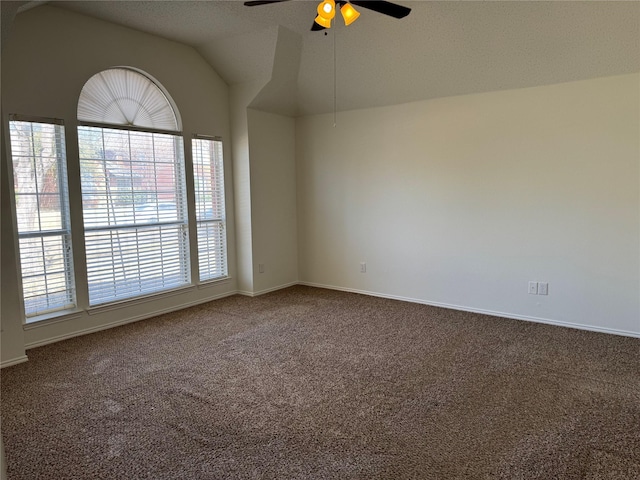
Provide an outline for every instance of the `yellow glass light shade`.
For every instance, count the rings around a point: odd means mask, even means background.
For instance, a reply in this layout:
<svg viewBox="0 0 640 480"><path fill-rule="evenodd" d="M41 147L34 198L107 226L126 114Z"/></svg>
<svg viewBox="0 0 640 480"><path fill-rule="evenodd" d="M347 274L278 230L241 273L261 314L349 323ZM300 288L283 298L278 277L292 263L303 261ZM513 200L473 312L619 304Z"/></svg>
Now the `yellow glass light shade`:
<svg viewBox="0 0 640 480"><path fill-rule="evenodd" d="M341 9L341 13L345 23L347 26L354 22L361 14L349 3L345 3Z"/></svg>
<svg viewBox="0 0 640 480"><path fill-rule="evenodd" d="M330 19L326 19L318 15L315 19L315 23L325 28L331 28L331 21Z"/></svg>
<svg viewBox="0 0 640 480"><path fill-rule="evenodd" d="M317 11L319 16L326 20L330 20L334 18L335 14L335 0L323 0L318 6Z"/></svg>

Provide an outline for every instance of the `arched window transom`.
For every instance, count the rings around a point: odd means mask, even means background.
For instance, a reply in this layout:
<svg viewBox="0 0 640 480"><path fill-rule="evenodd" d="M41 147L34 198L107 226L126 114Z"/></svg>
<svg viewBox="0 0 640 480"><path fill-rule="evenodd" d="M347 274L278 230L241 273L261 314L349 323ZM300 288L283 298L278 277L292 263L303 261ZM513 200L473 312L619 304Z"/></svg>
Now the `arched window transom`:
<svg viewBox="0 0 640 480"><path fill-rule="evenodd" d="M93 75L84 85L79 98L77 114L79 121L118 125L123 125L154 129L173 131L179 131L180 127L176 114L166 95L153 81L146 76L134 70L126 68L112 68Z"/></svg>

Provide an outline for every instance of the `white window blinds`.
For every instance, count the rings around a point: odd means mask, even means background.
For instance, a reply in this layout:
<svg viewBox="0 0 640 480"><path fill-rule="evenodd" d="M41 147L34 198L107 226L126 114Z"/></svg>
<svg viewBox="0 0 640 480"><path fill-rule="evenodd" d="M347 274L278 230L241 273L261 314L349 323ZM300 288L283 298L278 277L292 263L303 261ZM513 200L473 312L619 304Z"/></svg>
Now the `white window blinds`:
<svg viewBox="0 0 640 480"><path fill-rule="evenodd" d="M91 77L83 87L79 99L77 114L80 121L88 122L135 126L146 128L174 131L178 131L179 127L175 112L167 98L158 86L145 76L133 70L125 68L113 68L98 73Z"/></svg>
<svg viewBox="0 0 640 480"><path fill-rule="evenodd" d="M22 290L26 317L30 317L75 307L75 295L69 214L64 127L58 124L42 122L23 121L12 115L10 122L11 149L18 236L22 279Z"/></svg>
<svg viewBox="0 0 640 480"><path fill-rule="evenodd" d="M175 288L190 283L186 195L182 138L176 135L86 126L79 126L78 132L88 280L90 305L97 305Z"/></svg>
<svg viewBox="0 0 640 480"><path fill-rule="evenodd" d="M222 142L216 139L194 138L192 142L196 207L197 229L200 281L227 277L227 257L224 192L223 153Z"/></svg>

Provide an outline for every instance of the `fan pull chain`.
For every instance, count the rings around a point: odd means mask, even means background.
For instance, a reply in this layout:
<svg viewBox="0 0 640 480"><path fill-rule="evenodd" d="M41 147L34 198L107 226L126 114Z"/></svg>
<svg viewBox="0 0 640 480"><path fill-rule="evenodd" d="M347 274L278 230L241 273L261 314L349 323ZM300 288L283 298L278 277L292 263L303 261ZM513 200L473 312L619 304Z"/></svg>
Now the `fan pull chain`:
<svg viewBox="0 0 640 480"><path fill-rule="evenodd" d="M336 120L337 114L337 81L336 79L337 75L336 70L337 72L336 65L336 32L334 28L333 37L333 74L334 86L333 84L334 90L334 99L333 97L334 103L333 107L334 113L334 120L333 127L335 128L337 124L337 118Z"/></svg>

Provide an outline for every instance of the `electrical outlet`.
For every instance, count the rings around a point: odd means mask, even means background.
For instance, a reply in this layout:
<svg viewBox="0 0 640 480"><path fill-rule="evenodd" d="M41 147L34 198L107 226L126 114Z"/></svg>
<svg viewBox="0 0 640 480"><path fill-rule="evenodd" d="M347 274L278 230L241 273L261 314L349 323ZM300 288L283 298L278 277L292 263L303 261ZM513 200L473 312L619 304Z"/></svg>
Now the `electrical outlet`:
<svg viewBox="0 0 640 480"><path fill-rule="evenodd" d="M533 281L530 281L528 285L528 293L533 295L537 295L538 293L538 283Z"/></svg>
<svg viewBox="0 0 640 480"><path fill-rule="evenodd" d="M538 282L538 295L548 295L548 283L546 282Z"/></svg>
<svg viewBox="0 0 640 480"><path fill-rule="evenodd" d="M264 273L265 269L264 268L264 264L260 263L259 265L258 263L258 269L259 273Z"/></svg>
<svg viewBox="0 0 640 480"><path fill-rule="evenodd" d="M360 272L362 273L366 273L366 264L365 262L361 262L360 265Z"/></svg>

